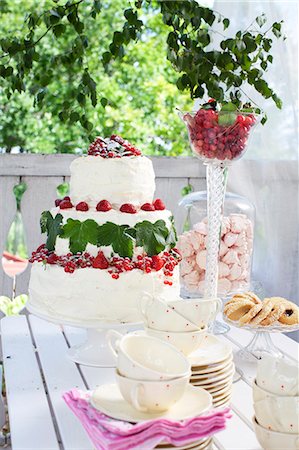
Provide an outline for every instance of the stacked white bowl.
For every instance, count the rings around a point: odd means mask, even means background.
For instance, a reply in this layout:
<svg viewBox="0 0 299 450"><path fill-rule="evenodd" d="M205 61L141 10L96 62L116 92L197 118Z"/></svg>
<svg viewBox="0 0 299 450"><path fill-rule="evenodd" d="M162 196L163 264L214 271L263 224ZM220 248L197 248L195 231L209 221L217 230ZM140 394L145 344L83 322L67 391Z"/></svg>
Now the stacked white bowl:
<svg viewBox="0 0 299 450"><path fill-rule="evenodd" d="M263 448L267 450L299 450L299 378L298 365L284 358L278 358L270 356L266 356L258 362L257 375L253 385L253 395L255 416L253 419L255 430L258 440Z"/></svg>
<svg viewBox="0 0 299 450"><path fill-rule="evenodd" d="M177 348L186 356L188 356L199 348L207 331L208 325L218 312L221 306L220 299L214 299L186 300L180 299L168 302L164 301L163 298L155 298L146 294L140 301L140 308L144 321L146 334L161 339L173 345Z"/></svg>

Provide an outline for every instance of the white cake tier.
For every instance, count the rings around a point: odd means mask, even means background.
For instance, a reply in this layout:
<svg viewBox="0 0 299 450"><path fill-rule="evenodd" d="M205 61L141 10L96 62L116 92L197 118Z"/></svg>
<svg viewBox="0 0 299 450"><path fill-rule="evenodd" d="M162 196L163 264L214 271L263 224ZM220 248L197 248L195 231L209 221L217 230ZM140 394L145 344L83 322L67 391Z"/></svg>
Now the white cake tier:
<svg viewBox="0 0 299 450"><path fill-rule="evenodd" d="M151 160L144 156L115 158L103 158L99 156L83 156L76 159L71 163L70 196L73 203L76 204L82 201L87 202L89 206L96 206L98 202L104 199L115 205L120 205L126 203L131 203L136 205L140 205L147 202L152 202L155 189L155 176Z"/></svg>
<svg viewBox="0 0 299 450"><path fill-rule="evenodd" d="M138 301L144 291L157 295L162 295L167 301L179 297L179 271L177 265L172 278L173 286L165 285L163 271L145 273L137 269L130 272L123 272L116 281L106 270L88 268L75 270L73 274L65 273L62 267L54 265L44 266L40 263L33 263L29 287L30 304L33 308L43 312L47 315L53 316L66 321L94 322L94 320L116 322L134 322L142 320L139 312Z"/></svg>
<svg viewBox="0 0 299 450"><path fill-rule="evenodd" d="M141 210L135 214L124 213L117 210L112 210L105 212L97 212L94 208L86 212L78 211L74 208L66 210L60 210L59 207L51 209L51 213L54 218L59 212L63 217L63 224L65 224L69 218L76 220L83 221L90 219L94 220L100 225L101 225L107 222L111 222L118 225L128 225L133 227L140 222L147 221L154 223L158 220L164 220L170 230L172 213L168 210L156 211L145 211ZM60 256L69 253L69 239L63 239L58 237L56 241L55 250L56 254ZM97 255L99 248L94 245L88 244L86 250L88 252L93 256ZM112 249L110 246L101 248L105 255L110 257Z"/></svg>

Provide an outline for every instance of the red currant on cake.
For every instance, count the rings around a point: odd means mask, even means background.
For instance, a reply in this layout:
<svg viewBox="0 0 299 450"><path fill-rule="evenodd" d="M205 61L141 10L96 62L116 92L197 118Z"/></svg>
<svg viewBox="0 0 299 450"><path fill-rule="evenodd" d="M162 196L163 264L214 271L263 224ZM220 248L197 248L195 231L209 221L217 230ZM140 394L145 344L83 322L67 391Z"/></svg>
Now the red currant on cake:
<svg viewBox="0 0 299 450"><path fill-rule="evenodd" d="M97 205L96 207L97 211L107 212L108 211L112 209L112 206L109 201L105 200L101 200Z"/></svg>
<svg viewBox="0 0 299 450"><path fill-rule="evenodd" d="M165 210L165 206L164 202L160 199L156 199L153 204L156 211L157 210Z"/></svg>
<svg viewBox="0 0 299 450"><path fill-rule="evenodd" d="M123 204L120 208L120 211L126 213L133 214L137 213L137 209L136 208L133 204L127 203Z"/></svg>
<svg viewBox="0 0 299 450"><path fill-rule="evenodd" d="M141 206L141 210L148 211L155 211L155 208L153 204L151 203L145 203Z"/></svg>
<svg viewBox="0 0 299 450"><path fill-rule="evenodd" d="M81 211L88 211L89 209L89 207L87 203L85 202L81 202L76 205L76 210Z"/></svg>
<svg viewBox="0 0 299 450"><path fill-rule="evenodd" d="M108 261L104 255L104 254L101 250L93 261L93 265L92 263L93 268L103 269L107 269L109 265Z"/></svg>
<svg viewBox="0 0 299 450"><path fill-rule="evenodd" d="M60 209L68 209L73 208L73 205L70 200L68 196L68 199L64 198L60 203L59 205Z"/></svg>
<svg viewBox="0 0 299 450"><path fill-rule="evenodd" d="M49 255L47 259L47 263L50 264L55 264L57 262L58 258L58 256L54 253L53 253Z"/></svg>
<svg viewBox="0 0 299 450"><path fill-rule="evenodd" d="M62 199L56 199L55 202L55 206L58 207L62 201Z"/></svg>

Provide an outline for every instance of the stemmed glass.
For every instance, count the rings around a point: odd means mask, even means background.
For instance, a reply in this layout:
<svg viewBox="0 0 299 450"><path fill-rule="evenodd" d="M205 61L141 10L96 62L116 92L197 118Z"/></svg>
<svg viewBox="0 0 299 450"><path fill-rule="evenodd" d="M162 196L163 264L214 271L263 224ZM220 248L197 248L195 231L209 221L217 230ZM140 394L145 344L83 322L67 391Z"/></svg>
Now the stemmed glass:
<svg viewBox="0 0 299 450"><path fill-rule="evenodd" d="M215 100L211 100L200 109L192 112L180 112L180 116L186 125L188 131L190 144L194 155L206 165L207 195L208 239L204 298L217 298L218 272L218 264L223 208L229 166L242 157L246 151L249 137L258 122L258 116L251 112L241 111L236 110L233 105L218 111ZM215 334L226 332L228 327L216 321L213 330Z"/></svg>
<svg viewBox="0 0 299 450"><path fill-rule="evenodd" d="M4 296L0 294L0 311L6 315L16 315L24 308L28 298L28 295L23 294L16 296L17 284L17 277L25 271L28 265L28 254L26 242L25 233L22 217L21 208L21 203L22 197L27 188L26 183L19 183L18 185L14 186L13 191L16 201L16 213L7 235L6 242L2 256L2 267L3 271L8 277L12 278L12 288L11 297Z"/></svg>

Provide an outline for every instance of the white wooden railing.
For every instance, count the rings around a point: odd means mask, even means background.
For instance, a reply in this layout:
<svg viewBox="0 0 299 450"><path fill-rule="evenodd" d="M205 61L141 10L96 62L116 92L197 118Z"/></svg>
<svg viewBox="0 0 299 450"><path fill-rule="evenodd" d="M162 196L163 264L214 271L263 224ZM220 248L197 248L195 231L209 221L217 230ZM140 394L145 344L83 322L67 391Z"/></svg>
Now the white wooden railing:
<svg viewBox="0 0 299 450"><path fill-rule="evenodd" d="M298 302L298 169L295 161L252 161L243 159L231 167L228 182L228 190L246 196L255 203L257 211L257 225L256 229L254 266L255 274L264 284L268 295L279 295L288 297ZM26 182L27 188L22 200L21 209L29 255L42 241L39 226L40 213L52 207L57 196L56 189L59 184L69 180L69 165L76 155L59 154L55 155L30 154L16 155L3 153L0 157L0 256L3 252L8 232L16 212L16 204L12 188L21 182ZM205 190L205 168L196 158L179 158L153 157L157 188L156 197L162 197L168 208L173 211L179 231L184 219L184 212L178 206L182 188L190 184L197 190ZM12 291L12 281L3 271L0 260L0 294L10 295ZM29 266L24 273L17 277L17 293L23 293L27 291L30 268ZM282 221L281 217L288 220Z"/></svg>

